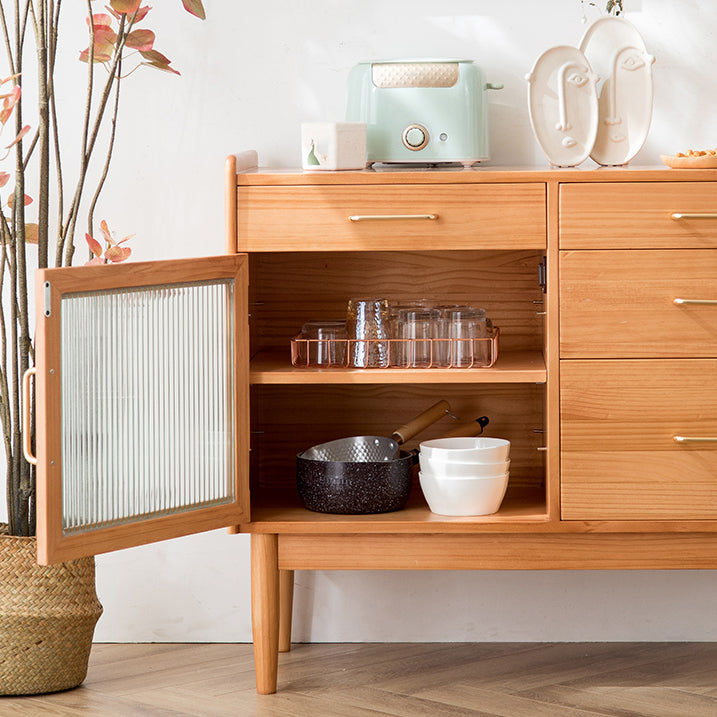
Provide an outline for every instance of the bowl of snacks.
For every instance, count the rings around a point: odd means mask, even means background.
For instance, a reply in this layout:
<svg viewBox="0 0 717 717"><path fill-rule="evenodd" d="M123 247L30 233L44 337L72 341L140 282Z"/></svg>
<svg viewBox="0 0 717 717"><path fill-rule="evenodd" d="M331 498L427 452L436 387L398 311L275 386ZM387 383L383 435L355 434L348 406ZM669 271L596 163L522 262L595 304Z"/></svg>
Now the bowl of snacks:
<svg viewBox="0 0 717 717"><path fill-rule="evenodd" d="M701 150L695 150L689 149L686 153L680 152L674 155L660 155L660 158L668 167L681 169L698 168L706 169L711 168L717 168L717 149Z"/></svg>

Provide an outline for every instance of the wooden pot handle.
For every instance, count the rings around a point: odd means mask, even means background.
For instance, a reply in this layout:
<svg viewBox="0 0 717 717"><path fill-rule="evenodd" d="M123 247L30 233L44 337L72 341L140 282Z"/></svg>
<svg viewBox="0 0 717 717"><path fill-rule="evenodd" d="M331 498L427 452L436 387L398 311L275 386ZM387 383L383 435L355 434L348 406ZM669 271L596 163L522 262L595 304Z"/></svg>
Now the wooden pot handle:
<svg viewBox="0 0 717 717"><path fill-rule="evenodd" d="M485 426L488 424L489 420L485 415L468 423L462 423L456 426L452 429L442 434L442 438L457 437L474 437L482 434Z"/></svg>
<svg viewBox="0 0 717 717"><path fill-rule="evenodd" d="M391 437L401 445L422 431L445 415L450 411L450 406L447 401L441 400L417 416L406 424L396 429Z"/></svg>

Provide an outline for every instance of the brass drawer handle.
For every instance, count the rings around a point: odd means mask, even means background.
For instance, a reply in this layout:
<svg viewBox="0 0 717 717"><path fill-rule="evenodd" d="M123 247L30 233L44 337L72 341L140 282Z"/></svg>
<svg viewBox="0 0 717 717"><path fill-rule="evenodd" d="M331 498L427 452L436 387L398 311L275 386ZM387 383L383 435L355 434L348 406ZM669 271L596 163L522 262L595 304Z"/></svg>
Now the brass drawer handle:
<svg viewBox="0 0 717 717"><path fill-rule="evenodd" d="M674 304L679 306L684 305L717 305L717 300L709 299L692 299L676 298L672 300Z"/></svg>
<svg viewBox="0 0 717 717"><path fill-rule="evenodd" d="M676 435L672 437L674 441L680 443L717 443L717 437L692 437Z"/></svg>
<svg viewBox="0 0 717 717"><path fill-rule="evenodd" d="M383 221L406 220L426 220L433 221L438 219L438 214L401 215L353 215L349 216L349 220L353 222L372 221Z"/></svg>
<svg viewBox="0 0 717 717"><path fill-rule="evenodd" d="M673 220L690 219L717 219L717 213L672 213L671 217Z"/></svg>

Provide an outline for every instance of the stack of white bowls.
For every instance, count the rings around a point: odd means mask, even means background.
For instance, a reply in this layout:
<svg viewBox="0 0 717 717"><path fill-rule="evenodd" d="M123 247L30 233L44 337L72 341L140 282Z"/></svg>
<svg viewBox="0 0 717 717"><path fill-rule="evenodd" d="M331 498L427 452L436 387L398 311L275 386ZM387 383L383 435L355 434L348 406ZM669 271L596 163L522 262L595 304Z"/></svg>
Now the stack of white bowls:
<svg viewBox="0 0 717 717"><path fill-rule="evenodd" d="M420 484L429 507L433 513L449 516L470 516L487 515L497 512L504 497L508 481L510 462L509 458L510 442L504 439L481 437L458 437L432 440L421 443L419 457L421 469L419 473Z"/></svg>

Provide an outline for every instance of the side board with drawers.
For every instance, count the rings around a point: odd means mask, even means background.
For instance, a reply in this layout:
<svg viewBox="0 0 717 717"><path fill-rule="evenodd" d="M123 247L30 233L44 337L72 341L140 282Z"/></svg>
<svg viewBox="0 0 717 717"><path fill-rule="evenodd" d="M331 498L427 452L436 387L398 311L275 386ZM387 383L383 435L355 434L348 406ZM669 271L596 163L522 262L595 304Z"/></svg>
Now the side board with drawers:
<svg viewBox="0 0 717 717"><path fill-rule="evenodd" d="M37 274L35 366L26 375L24 405L30 422L30 378L35 374L36 435L26 454L37 466L38 557L46 564L220 527L251 534L252 615L258 692L271 694L277 687L278 651L290 649L293 571L328 569L717 569L717 170L637 169L386 169L316 173L249 168L230 156L226 164L226 252L222 257L41 270ZM417 484L404 510L376 515L332 515L305 510L295 484L296 453L327 440L358 435L386 435L442 398L462 421L489 416L488 434L512 441L509 487L498 513L479 517L443 517L430 512ZM291 366L290 340L307 320L345 316L347 299L357 296L483 306L501 333L498 359L491 368L312 368ZM452 431L453 419L446 415L408 445Z"/></svg>
<svg viewBox="0 0 717 717"><path fill-rule="evenodd" d="M276 691L278 650L289 650L293 571L323 569L562 569L717 568L717 171L650 168L403 170L320 173L255 169L238 173L232 156L227 161L227 251L249 255L251 469L251 518L234 530L251 533L253 623L258 692ZM379 515L350 516L313 513L301 508L294 485L294 455L304 448L332 438L369 433L384 435L437 398L446 398L459 417L490 416L486 433L512 440L509 490L499 512L491 516L451 518L431 514L416 484L406 510ZM352 295L386 296L396 301L419 298L484 306L502 332L498 361L491 369L294 369L289 362L288 341L306 319L340 317ZM451 427L448 417L418 438L429 438Z"/></svg>

